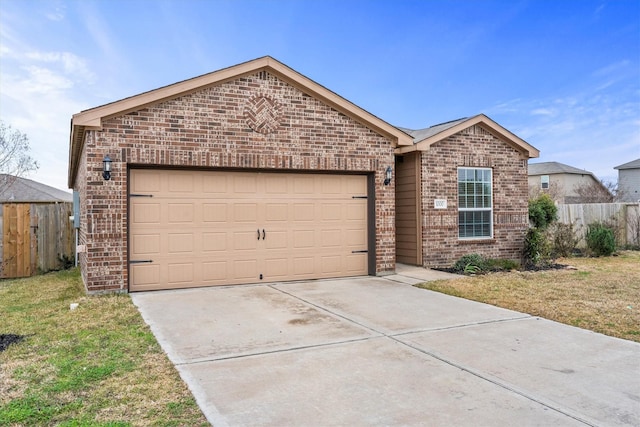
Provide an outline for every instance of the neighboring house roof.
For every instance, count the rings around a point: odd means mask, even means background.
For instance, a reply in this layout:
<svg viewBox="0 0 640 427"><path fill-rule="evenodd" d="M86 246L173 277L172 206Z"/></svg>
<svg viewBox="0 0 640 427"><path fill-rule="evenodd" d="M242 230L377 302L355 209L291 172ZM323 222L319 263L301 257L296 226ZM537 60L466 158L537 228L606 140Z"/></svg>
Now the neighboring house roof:
<svg viewBox="0 0 640 427"><path fill-rule="evenodd" d="M78 113L73 115L71 123L71 133L68 182L70 187L73 186L84 141L85 130L100 130L103 120L145 108L150 105L189 94L210 86L217 85L250 74L265 70L309 95L318 99L346 115L390 138L395 142L395 146L412 145L412 139L408 134L359 107L328 89L269 56L265 56L257 59L163 87Z"/></svg>
<svg viewBox="0 0 640 427"><path fill-rule="evenodd" d="M543 175L560 174L578 174L583 175L587 174L593 176L593 173L586 170L573 167L562 163L556 162L543 162L539 163L530 163L528 166L528 175L531 176Z"/></svg>
<svg viewBox="0 0 640 427"><path fill-rule="evenodd" d="M426 151L429 147L435 143L475 125L479 125L497 137L505 141L517 149L526 153L529 158L534 158L539 157L539 150L528 143L494 121L484 114L479 114L472 117L464 118L436 125L423 129L415 130L400 128L414 138L414 142L413 146L407 147L398 147L397 151L400 153L405 153L413 151Z"/></svg>
<svg viewBox="0 0 640 427"><path fill-rule="evenodd" d="M640 158L635 160L634 160L624 164L614 167L614 169L622 170L625 169L639 169L640 167Z"/></svg>
<svg viewBox="0 0 640 427"><path fill-rule="evenodd" d="M73 202L73 197L72 193L63 191L53 187L28 179L5 174L0 174L0 203L35 203L58 202Z"/></svg>
<svg viewBox="0 0 640 427"><path fill-rule="evenodd" d="M528 176L555 175L561 174L578 175L586 175L591 177L596 184L609 194L612 194L607 187L591 172L586 170L573 167L572 166L557 162L542 162L538 163L529 163L528 168Z"/></svg>

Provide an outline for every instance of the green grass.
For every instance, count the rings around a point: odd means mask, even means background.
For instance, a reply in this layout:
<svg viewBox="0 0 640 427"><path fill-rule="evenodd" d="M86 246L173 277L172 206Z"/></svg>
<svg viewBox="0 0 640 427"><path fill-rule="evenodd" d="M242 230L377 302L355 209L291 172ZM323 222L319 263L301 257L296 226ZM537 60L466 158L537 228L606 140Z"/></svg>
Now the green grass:
<svg viewBox="0 0 640 427"><path fill-rule="evenodd" d="M162 351L152 334L127 295L86 296L77 271L73 270L43 275L25 279L0 281L0 333L26 335L25 339L0 353L0 425L121 426L155 425L160 426L195 426L208 424L179 375ZM72 301L80 304L76 310L68 309Z"/></svg>
<svg viewBox="0 0 640 427"><path fill-rule="evenodd" d="M594 258L569 258L559 259L558 263L571 265L574 269L551 270L534 272L520 271L493 273L451 280L430 282L417 285L419 287L522 312L632 341L640 342L640 251L622 251L617 256Z"/></svg>

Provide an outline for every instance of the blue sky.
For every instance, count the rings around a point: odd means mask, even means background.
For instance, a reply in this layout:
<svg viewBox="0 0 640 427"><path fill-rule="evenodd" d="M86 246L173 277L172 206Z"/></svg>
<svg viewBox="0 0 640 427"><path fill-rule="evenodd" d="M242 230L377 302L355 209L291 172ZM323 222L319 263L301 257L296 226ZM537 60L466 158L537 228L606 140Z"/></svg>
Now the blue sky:
<svg viewBox="0 0 640 427"><path fill-rule="evenodd" d="M80 111L266 55L270 55L393 125L417 129L482 112L542 151L538 161L557 161L594 172L598 177L615 181L618 173L612 167L640 158L640 0L499 0L413 0L273 0L249 1L186 0L176 1L132 0L92 0L70 1L1 0L0 5L0 119L29 135L33 155L42 166L28 177L66 190L70 116Z"/></svg>

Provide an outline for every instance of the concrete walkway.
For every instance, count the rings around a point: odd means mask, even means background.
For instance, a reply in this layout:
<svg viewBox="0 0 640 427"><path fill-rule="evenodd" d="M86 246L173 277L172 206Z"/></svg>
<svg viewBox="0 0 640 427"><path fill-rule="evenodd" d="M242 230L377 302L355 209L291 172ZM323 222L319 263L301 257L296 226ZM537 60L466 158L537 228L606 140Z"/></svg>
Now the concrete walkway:
<svg viewBox="0 0 640 427"><path fill-rule="evenodd" d="M397 275L262 285L234 286L131 294L133 301L193 393L208 420L215 426L629 426L640 426L640 345L503 309L416 288L411 284L447 274L400 265Z"/></svg>

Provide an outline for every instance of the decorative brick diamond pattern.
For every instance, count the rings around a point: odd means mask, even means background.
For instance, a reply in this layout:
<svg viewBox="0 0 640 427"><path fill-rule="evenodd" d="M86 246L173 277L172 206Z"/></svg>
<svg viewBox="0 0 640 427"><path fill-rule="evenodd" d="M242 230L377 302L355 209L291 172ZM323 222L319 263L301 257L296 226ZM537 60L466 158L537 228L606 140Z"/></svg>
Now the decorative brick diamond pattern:
<svg viewBox="0 0 640 427"><path fill-rule="evenodd" d="M263 94L257 94L250 97L245 105L243 113L246 124L253 130L265 135L276 131L280 125L282 118L282 106L275 100Z"/></svg>

